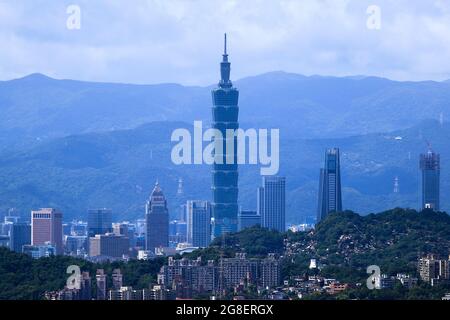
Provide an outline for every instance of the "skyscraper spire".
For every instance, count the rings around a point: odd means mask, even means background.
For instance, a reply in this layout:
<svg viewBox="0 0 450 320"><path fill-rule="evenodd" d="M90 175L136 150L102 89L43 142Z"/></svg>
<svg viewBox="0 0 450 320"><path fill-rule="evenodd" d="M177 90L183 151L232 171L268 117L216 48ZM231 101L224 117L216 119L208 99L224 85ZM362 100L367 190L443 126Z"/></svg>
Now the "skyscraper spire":
<svg viewBox="0 0 450 320"><path fill-rule="evenodd" d="M225 32L224 37L224 56L227 56L227 35Z"/></svg>
<svg viewBox="0 0 450 320"><path fill-rule="evenodd" d="M221 63L221 79L219 85L222 88L231 88L232 84L230 80L230 73L231 69L230 64L228 60L227 45L227 36L225 32L224 37L224 50L223 59Z"/></svg>

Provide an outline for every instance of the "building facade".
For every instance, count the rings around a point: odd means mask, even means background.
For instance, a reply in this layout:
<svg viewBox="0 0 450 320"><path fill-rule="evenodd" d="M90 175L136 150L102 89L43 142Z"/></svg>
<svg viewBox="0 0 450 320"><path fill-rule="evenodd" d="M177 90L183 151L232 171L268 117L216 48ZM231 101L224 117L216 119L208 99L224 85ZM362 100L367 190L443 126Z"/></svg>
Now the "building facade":
<svg viewBox="0 0 450 320"><path fill-rule="evenodd" d="M201 201L191 200L187 202L186 206L187 214L186 212L187 222L187 242L191 244L194 247L206 247L210 244L211 240L211 204L207 201Z"/></svg>
<svg viewBox="0 0 450 320"><path fill-rule="evenodd" d="M285 218L285 177L269 176L264 176L263 178L262 187L258 187L257 200L257 211L261 218L261 226L265 228L282 232L286 231Z"/></svg>
<svg viewBox="0 0 450 320"><path fill-rule="evenodd" d="M244 230L244 229L257 226L261 226L261 217L258 213L257 211L247 210L242 210L239 212L238 219L238 231Z"/></svg>
<svg viewBox="0 0 450 320"><path fill-rule="evenodd" d="M281 283L282 279L281 272L281 264L279 260L275 254L269 254L267 258L260 261L260 285L264 288L272 288L277 286Z"/></svg>
<svg viewBox="0 0 450 320"><path fill-rule="evenodd" d="M96 287L97 285L96 298L98 300L106 300L107 296L107 290L106 292L107 286L107 277L104 271L104 269L97 269L96 274Z"/></svg>
<svg viewBox="0 0 450 320"><path fill-rule="evenodd" d="M56 248L56 254L63 254L63 241L62 218L62 213L56 209L50 208L44 208L39 210L33 211L31 213L31 230L32 228L31 237L31 245L43 245L50 244Z"/></svg>
<svg viewBox="0 0 450 320"><path fill-rule="evenodd" d="M342 211L341 177L340 168L340 153L338 148L333 148L326 151L324 168L320 170L319 195L318 204L317 223L326 217L329 213Z"/></svg>
<svg viewBox="0 0 450 320"><path fill-rule="evenodd" d="M23 253L28 255L35 259L37 259L45 257L49 257L55 255L56 255L56 247L50 244L45 244L43 245L25 245L21 248Z"/></svg>
<svg viewBox="0 0 450 320"><path fill-rule="evenodd" d="M10 250L20 253L22 253L23 246L31 244L31 224L27 223L16 222L11 225L9 236L10 236Z"/></svg>
<svg viewBox="0 0 450 320"><path fill-rule="evenodd" d="M112 232L112 210L103 208L104 209L88 209L88 236L93 237L98 234L104 234Z"/></svg>
<svg viewBox="0 0 450 320"><path fill-rule="evenodd" d="M440 211L440 154L435 153L431 149L425 154L420 155L421 182L422 196L422 209L431 209L436 211Z"/></svg>
<svg viewBox="0 0 450 320"><path fill-rule="evenodd" d="M124 256L129 254L129 239L128 237L107 233L109 234L102 235L98 234L94 237L90 237L89 254L90 257L103 256L107 257L120 258Z"/></svg>
<svg viewBox="0 0 450 320"><path fill-rule="evenodd" d="M239 253L233 258L222 258L217 263L212 260L202 264L201 257L195 260L191 260L184 258L176 260L172 257L169 257L168 264L162 267L158 275L158 284L166 288L175 292L177 298L189 299L198 294L220 294L227 290L231 290L242 285L254 285L260 288L272 288L278 286L281 282L281 265L279 259L275 255L271 254L266 258L262 259L250 259L246 257L245 253Z"/></svg>
<svg viewBox="0 0 450 320"><path fill-rule="evenodd" d="M165 247L169 247L169 214L166 199L160 187L158 182L157 182L146 205L146 250L154 252L156 248Z"/></svg>
<svg viewBox="0 0 450 320"><path fill-rule="evenodd" d="M212 97L213 105L212 112L213 116L212 123L212 128L220 131L223 139L215 139L216 143L222 143L222 155L216 154L212 170L213 183L212 184L212 194L213 236L217 237L227 233L237 231L238 201L238 177L237 150L237 137L233 136L234 141L233 148L228 148L226 142L226 132L228 129L235 130L239 128L238 117L239 109L238 105L239 91L233 87L230 77L230 64L228 60L226 34L225 37L225 48L222 61L220 65L221 79L217 88L212 91Z"/></svg>
<svg viewBox="0 0 450 320"><path fill-rule="evenodd" d="M448 284L450 281L450 257L443 259L437 255L429 254L419 259L418 264L418 272L420 276L421 280L429 283L433 286L440 283L444 283Z"/></svg>
<svg viewBox="0 0 450 320"><path fill-rule="evenodd" d="M217 289L218 283L218 270L213 261L208 261L206 265L202 265L201 257L195 260L190 260L185 258L176 260L169 256L168 264L162 267L158 275L158 284L163 285L168 288L175 291L178 298L183 298L188 299L193 297L194 295L204 293L212 293Z"/></svg>

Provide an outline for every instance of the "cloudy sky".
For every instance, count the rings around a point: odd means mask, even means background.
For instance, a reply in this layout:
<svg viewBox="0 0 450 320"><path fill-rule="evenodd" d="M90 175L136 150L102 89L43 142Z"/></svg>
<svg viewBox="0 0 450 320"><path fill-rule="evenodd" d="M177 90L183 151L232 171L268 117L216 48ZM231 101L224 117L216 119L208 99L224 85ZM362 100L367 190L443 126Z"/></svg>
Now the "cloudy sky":
<svg viewBox="0 0 450 320"><path fill-rule="evenodd" d="M312 75L375 75L401 80L441 80L450 78L450 0L247 0L74 0L70 1L34 0L0 0L0 80L7 80L38 72L54 77L96 81L139 83L175 82L196 85L207 85L216 82L218 77L218 63L221 57L224 31L229 34L229 50L234 79L277 70ZM70 29L66 25L74 26L72 12L67 10L71 4L80 7L80 29ZM366 11L370 5L377 5L381 11L381 29L373 29L376 16Z"/></svg>

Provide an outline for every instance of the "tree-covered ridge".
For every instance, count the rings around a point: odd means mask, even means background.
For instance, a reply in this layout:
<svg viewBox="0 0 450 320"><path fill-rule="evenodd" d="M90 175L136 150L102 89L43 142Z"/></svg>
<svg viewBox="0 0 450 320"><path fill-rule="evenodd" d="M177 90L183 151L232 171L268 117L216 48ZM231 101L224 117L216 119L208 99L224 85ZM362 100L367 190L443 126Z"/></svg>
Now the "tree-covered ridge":
<svg viewBox="0 0 450 320"><path fill-rule="evenodd" d="M214 239L208 248L199 249L189 254L183 256L194 260L200 256L205 264L209 260L213 260L217 261L221 258L229 258L234 257L237 252L245 252L249 258L264 258L270 253L274 253L282 255L284 251L284 240L286 236L285 234L255 226L250 228L245 229L239 232L225 235L222 237Z"/></svg>
<svg viewBox="0 0 450 320"><path fill-rule="evenodd" d="M280 254L283 252L284 236L283 234L276 231L266 229L259 227L252 227L237 233L224 236L226 237L217 238L212 242L211 246L216 247L229 247L240 248L251 256L265 256L269 253L276 253Z"/></svg>
<svg viewBox="0 0 450 320"><path fill-rule="evenodd" d="M316 226L315 230L308 233L288 233L289 245L288 249L297 260L294 270L298 271L299 267L305 271L310 258L316 258L323 267L323 273L331 275L338 275L345 279L349 278L353 280L366 278L366 268L370 265L379 265L384 273L393 275L398 272L416 273L418 257L428 253L435 253L445 256L450 253L450 216L446 213L427 210L420 212L414 210L397 208L377 214L362 216L350 211L331 214Z"/></svg>

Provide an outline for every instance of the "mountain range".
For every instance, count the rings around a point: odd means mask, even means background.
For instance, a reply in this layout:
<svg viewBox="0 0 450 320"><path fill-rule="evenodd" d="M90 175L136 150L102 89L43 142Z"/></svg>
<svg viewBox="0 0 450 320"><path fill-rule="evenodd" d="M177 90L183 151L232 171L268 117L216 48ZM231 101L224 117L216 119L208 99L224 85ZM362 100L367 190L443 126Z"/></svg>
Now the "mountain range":
<svg viewBox="0 0 450 320"><path fill-rule="evenodd" d="M170 162L171 132L177 128L190 128L194 120L210 121L211 87L188 87L175 84L141 85L85 82L53 79L40 74L35 74L19 79L0 83L0 213L14 206L25 216L32 208L54 206L61 208L67 219L85 217L87 207L111 207L119 220L143 217L143 206L155 182L158 178L168 197L171 212L175 215L179 204L187 199L210 199L210 169L206 166L175 166ZM444 196L450 192L444 169L449 167L450 151L448 147L450 126L444 119L450 108L450 82L400 82L374 77L349 77L343 78L299 75L280 72L274 72L236 81L234 85L240 89L240 123L243 128L279 128L281 137L280 174L287 176L287 222L294 223L312 220L316 209L319 168L323 165L325 148L341 147L344 196L344 207L363 213L378 212L397 206L417 208L419 200L418 194L419 184L418 155L427 150L427 141L441 154L443 171L442 178L442 208L450 208L450 200ZM260 182L258 166L240 166L240 197L243 208L252 209L256 207L256 188ZM185 195L177 198L176 191L179 178L183 178ZM395 176L399 181L400 193L392 192Z"/></svg>
<svg viewBox="0 0 450 320"><path fill-rule="evenodd" d="M236 81L235 85L240 91L240 121L242 125L283 129L286 134L304 138L345 136L396 130L409 127L425 119L438 119L449 112L450 83L429 81L419 82L401 82L375 77L338 77L306 76L282 72L273 72ZM191 87L174 84L140 85L109 83L97 83L68 80L56 80L41 74L32 74L20 79L0 82L0 133L33 139L42 139L83 133L121 129L130 129L152 121L182 121L191 122L195 120L209 121L211 117L211 87Z"/></svg>

